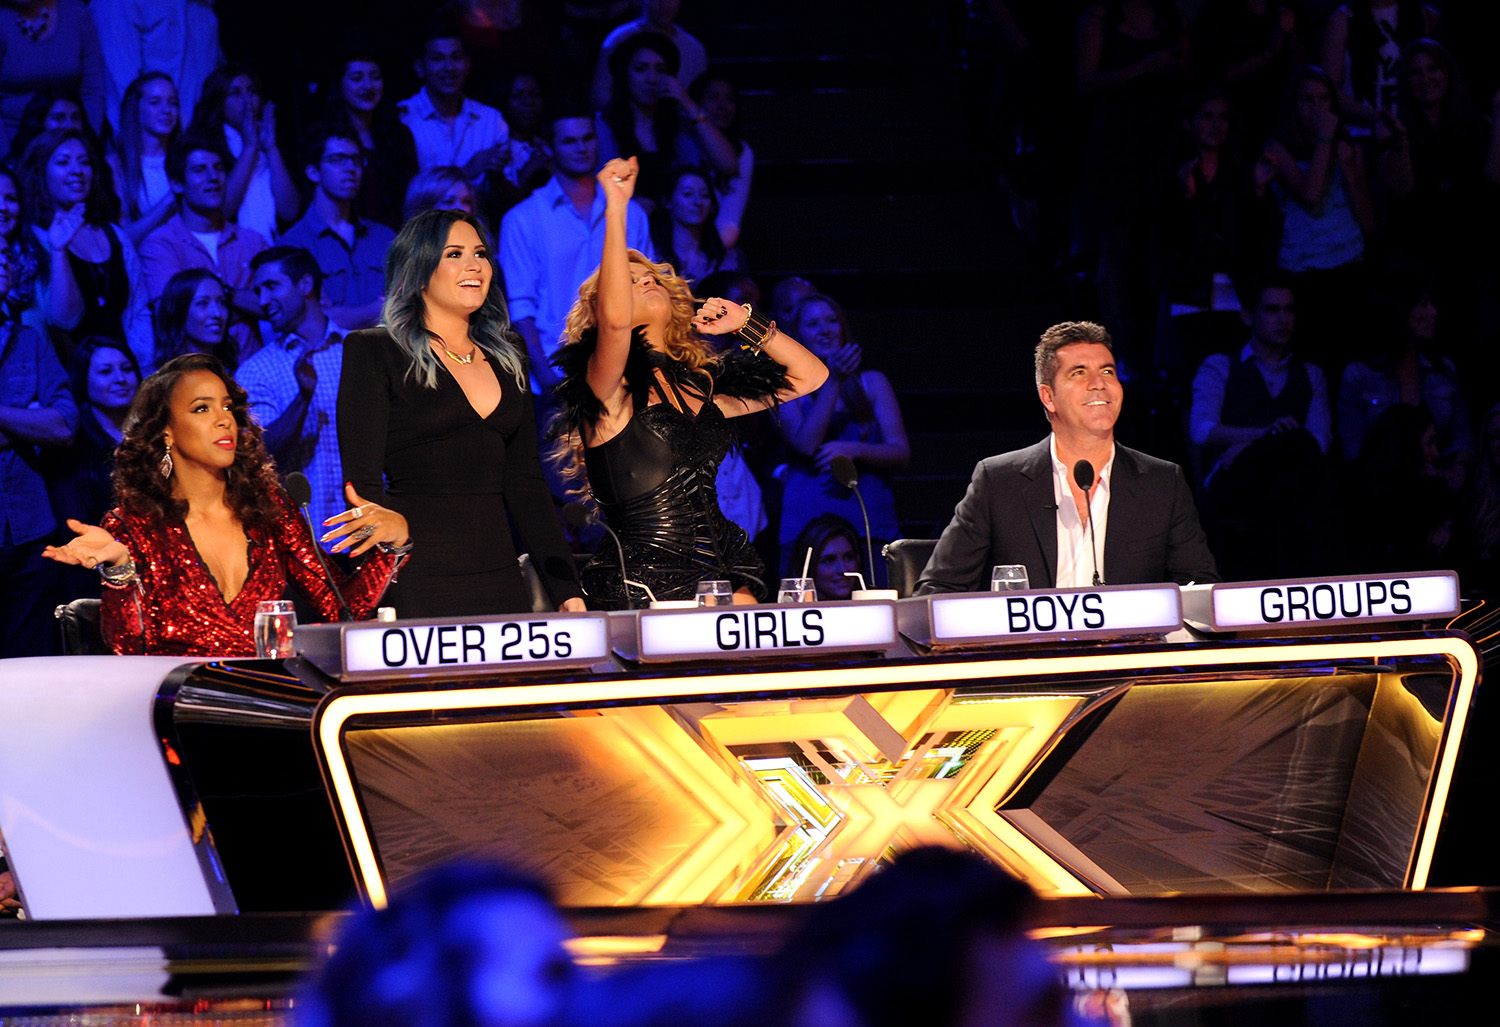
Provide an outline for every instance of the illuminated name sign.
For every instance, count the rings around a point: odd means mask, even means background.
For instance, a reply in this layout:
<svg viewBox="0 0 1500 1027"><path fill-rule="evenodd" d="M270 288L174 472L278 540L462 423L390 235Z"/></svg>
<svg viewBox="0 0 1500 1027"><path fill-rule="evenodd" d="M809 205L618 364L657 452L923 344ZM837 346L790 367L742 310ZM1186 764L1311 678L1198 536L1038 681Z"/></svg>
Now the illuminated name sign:
<svg viewBox="0 0 1500 1027"><path fill-rule="evenodd" d="M1151 585L1143 586L1103 586L1092 589L1048 590L924 597L916 602L926 605L925 617L916 616L919 606L903 619L903 633L924 644L1025 641L1060 637L1076 638L1167 633L1182 627L1181 593L1177 585Z"/></svg>
<svg viewBox="0 0 1500 1027"><path fill-rule="evenodd" d="M1453 572L1441 571L1389 576L1353 577L1207 585L1187 599L1188 618L1214 631L1299 628L1318 624L1415 620L1456 615L1460 610L1458 577Z"/></svg>
<svg viewBox="0 0 1500 1027"><path fill-rule="evenodd" d="M721 658L735 654L774 654L783 656L814 652L867 652L884 650L898 644L894 606L889 602L847 603L725 607L683 611L643 611L639 616L639 658L644 661L667 661L706 658Z"/></svg>
<svg viewBox="0 0 1500 1027"><path fill-rule="evenodd" d="M383 676L395 673L444 673L525 668L541 664L585 666L610 658L606 617L595 614L514 617L473 620L397 621L343 626L343 672L348 675ZM297 640L302 644L305 629L298 628Z"/></svg>

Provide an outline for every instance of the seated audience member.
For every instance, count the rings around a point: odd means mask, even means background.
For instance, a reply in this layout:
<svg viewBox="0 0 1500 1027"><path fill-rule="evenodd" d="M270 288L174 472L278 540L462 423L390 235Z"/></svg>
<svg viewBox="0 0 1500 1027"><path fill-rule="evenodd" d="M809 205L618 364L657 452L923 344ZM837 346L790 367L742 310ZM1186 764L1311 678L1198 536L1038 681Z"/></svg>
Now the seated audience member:
<svg viewBox="0 0 1500 1027"><path fill-rule="evenodd" d="M1319 448L1326 455L1332 443L1332 423L1326 381L1320 367L1305 363L1291 351L1296 318L1295 293L1287 276L1269 275L1245 280L1240 292L1241 318L1250 331L1250 339L1236 355L1214 354L1206 359L1195 374L1190 420L1191 441L1204 449L1204 487L1211 489L1217 473L1231 465L1245 449L1262 439L1278 433L1305 430L1316 440Z"/></svg>
<svg viewBox="0 0 1500 1027"><path fill-rule="evenodd" d="M30 310L36 301L37 257L32 233L25 221L27 212L21 198L17 172L0 164L0 250L8 264L9 291L0 297L0 302L17 312ZM50 311L32 311L38 318L59 321L68 314L60 291L54 289L49 296L55 306L60 305L61 313ZM55 251L50 256L55 263L66 263L66 252Z"/></svg>
<svg viewBox="0 0 1500 1027"><path fill-rule="evenodd" d="M1312 573L1335 567L1337 531L1334 526L1337 497L1328 475L1326 456L1332 444L1332 424L1327 385L1321 369L1298 358L1291 348L1297 319L1291 278L1276 273L1239 282L1242 321L1250 328L1250 339L1237 354L1215 354L1205 359L1194 377L1189 423L1191 443L1203 449L1205 519L1225 576L1231 580L1256 580Z"/></svg>
<svg viewBox="0 0 1500 1027"><path fill-rule="evenodd" d="M1032 588L1086 587L1097 582L1116 584L1219 581L1216 562L1203 533L1186 479L1178 466L1116 444L1114 432L1124 398L1107 330L1091 322L1064 322L1044 331L1033 356L1038 394L1051 425L1051 436L1029 448L988 458L977 464L970 484L918 582L916 593L984 591L995 564L1025 564ZM1091 464L1093 483L1087 492L1079 485L1078 463Z"/></svg>
<svg viewBox="0 0 1500 1027"><path fill-rule="evenodd" d="M38 468L45 449L70 445L80 417L54 350L39 332L14 320L7 305L0 305L0 621L6 628L0 635L0 658L49 655L56 652L56 630L51 617L51 575L41 550L57 526L43 477ZM0 255L0 297L9 292L9 258Z"/></svg>
<svg viewBox="0 0 1500 1027"><path fill-rule="evenodd" d="M126 339L126 329L135 319L140 268L136 252L124 230L112 222L115 204L101 156L81 130L57 129L42 133L28 147L20 167L21 191L28 208L26 218L47 257L38 272L38 306L48 325L62 329L75 341L94 334Z"/></svg>
<svg viewBox="0 0 1500 1027"><path fill-rule="evenodd" d="M818 288L807 279L792 275L778 281L772 288L769 301L771 309L772 318L778 322L793 323L799 306L804 299L819 292Z"/></svg>
<svg viewBox="0 0 1500 1027"><path fill-rule="evenodd" d="M335 79L325 87L326 105L322 120L354 134L366 159L353 209L359 216L392 227L402 224L402 202L407 185L418 171L415 145L410 131L398 117L395 104L387 96L383 71L380 64L369 56L356 54L345 59L337 66Z"/></svg>
<svg viewBox="0 0 1500 1027"><path fill-rule="evenodd" d="M260 428L248 416L246 394L211 355L191 354L175 358L143 383L125 423L125 437L116 452L115 507L98 526L70 519L75 537L65 545L48 546L42 554L58 562L98 570L102 581L101 629L105 640L117 654L210 657L249 656L255 654L254 621L260 601L283 599L292 583L327 621L337 620L340 607L328 577L312 552L313 539L279 483L261 441ZM402 516L375 506L386 527L372 532L355 554L370 553L351 579L334 566L331 572L355 618L369 618L397 568L401 548L409 543Z"/></svg>
<svg viewBox="0 0 1500 1027"><path fill-rule="evenodd" d="M873 580L863 565L864 550L856 526L836 514L822 514L805 523L792 544L790 557L785 569L785 577L800 577L805 565L814 579L819 601L850 599L853 590L859 587L858 579L848 575L860 572L868 584Z"/></svg>
<svg viewBox="0 0 1500 1027"><path fill-rule="evenodd" d="M731 248L737 246L751 187L754 165L754 153L740 135L739 122L738 92L734 84L723 75L705 75L694 81L689 94L730 142L737 155L737 167L732 175L713 173L711 182L718 201L718 211L715 222L724 245Z"/></svg>
<svg viewBox="0 0 1500 1027"><path fill-rule="evenodd" d="M1351 573L1387 573L1408 570L1445 569L1453 565L1457 550L1454 539L1459 513L1457 493L1444 478L1438 465L1437 431L1430 413L1422 406L1395 405L1381 414L1373 423L1348 476L1345 509Z"/></svg>
<svg viewBox="0 0 1500 1027"><path fill-rule="evenodd" d="M275 337L241 366L238 377L251 396L249 412L264 429L265 444L282 476L301 470L312 484L312 498L308 508L316 525L346 508L337 430L337 399L343 363L343 337L347 332L327 316L320 302L321 274L313 256L302 248L280 246L258 253L252 262L252 288Z"/></svg>
<svg viewBox="0 0 1500 1027"><path fill-rule="evenodd" d="M1356 0L1336 7L1328 16L1321 47L1321 65L1330 74L1340 115L1353 124L1367 128L1377 122L1381 113L1394 111L1398 105L1400 57L1404 46L1419 38L1435 36L1439 17L1434 9L1415 0Z"/></svg>
<svg viewBox="0 0 1500 1027"><path fill-rule="evenodd" d="M1365 240L1375 229L1375 216L1361 148L1351 139L1337 112L1336 86L1322 68L1304 67L1293 76L1280 129L1267 145L1266 157L1275 167L1275 194L1282 212L1282 232L1275 265L1294 274L1307 354L1343 363L1351 354L1349 345L1361 330L1350 331L1350 321L1363 307L1365 287L1363 264Z"/></svg>
<svg viewBox="0 0 1500 1027"><path fill-rule="evenodd" d="M126 90L119 118L120 128L115 140L116 156L110 160L116 192L121 202L123 222L133 244L139 246L149 233L166 221L175 211L175 200L166 171L166 156L179 134L180 123L177 91L171 79L163 73L147 73L131 83Z"/></svg>
<svg viewBox="0 0 1500 1027"><path fill-rule="evenodd" d="M778 981L770 990L786 1006L779 1021L793 1027L906 1027L919 1022L948 1025L1015 1024L1056 1027L1072 1024L1071 993L1058 969L1049 964L1043 949L1025 934L1026 916L1037 900L1029 887L976 854L929 846L900 853L886 869L868 875L853 890L816 905L777 957Z"/></svg>
<svg viewBox="0 0 1500 1027"><path fill-rule="evenodd" d="M603 107L596 127L601 160L636 157L641 171L636 196L655 198L665 194L670 169L678 165L703 165L723 175L733 175L738 167L737 155L731 143L688 94L675 76L679 65L678 51L668 38L657 33L645 32L629 37L614 49L609 61L615 76L610 102Z"/></svg>
<svg viewBox="0 0 1500 1027"><path fill-rule="evenodd" d="M221 62L218 19L213 6L194 0L134 0L128 3L89 3L89 9L98 30L106 73L106 114L117 131L121 99L128 84L148 72L164 72L177 86L183 111L195 109L205 79Z"/></svg>
<svg viewBox="0 0 1500 1027"><path fill-rule="evenodd" d="M352 210L359 191L365 160L358 140L340 129L325 125L310 129L304 150L304 174L315 187L306 215L284 234L282 243L308 250L317 261L323 277L322 293L331 318L350 329L372 327L380 318L384 287L384 258L396 232L384 225L362 219Z"/></svg>
<svg viewBox="0 0 1500 1027"><path fill-rule="evenodd" d="M648 0L642 6L641 16L618 25L605 36L598 55L590 96L594 107L602 108L609 102L615 80L620 73L614 64L613 56L619 46L628 39L640 33L657 33L669 40L678 52L678 65L672 73L682 90L686 90L708 70L706 50L701 42L676 24L682 0Z"/></svg>
<svg viewBox="0 0 1500 1027"><path fill-rule="evenodd" d="M528 72L520 72L509 78L500 94L502 111L510 128L511 138L512 162L516 169L516 183L522 194L528 195L532 190L546 181L551 174L552 152L549 138L551 125L547 115L542 85L537 76Z"/></svg>
<svg viewBox="0 0 1500 1027"><path fill-rule="evenodd" d="M43 132L58 129L82 130L96 149L101 149L99 136L88 123L82 104L75 90L61 87L48 87L33 94L22 116L21 122L11 139L10 158L13 162L19 161L32 140Z"/></svg>
<svg viewBox="0 0 1500 1027"><path fill-rule="evenodd" d="M1451 245L1452 240L1466 233L1491 234L1496 228L1495 186L1500 184L1500 125L1488 122L1471 97L1453 57L1444 46L1432 39L1418 39L1404 46L1401 62L1398 112L1384 114L1376 128L1376 170L1390 197L1386 236L1397 256L1438 269L1444 283L1460 296L1481 285L1493 273L1494 257Z"/></svg>
<svg viewBox="0 0 1500 1027"><path fill-rule="evenodd" d="M89 6L80 0L58 0L54 3L39 5L8 3L8 15L0 20L0 52L5 58L0 64L0 132L7 140L16 134L22 114L33 94L43 89L56 88L75 92L82 101L92 133L98 134L104 125L105 73L98 34L89 13Z"/></svg>
<svg viewBox="0 0 1500 1027"><path fill-rule="evenodd" d="M204 269L188 269L172 276L157 302L154 320L157 365L163 364L173 357L192 352L208 353L220 360L231 373L239 367L241 351L237 341L229 330L229 291L214 272Z"/></svg>
<svg viewBox="0 0 1500 1027"><path fill-rule="evenodd" d="M83 340L73 354L69 369L72 397L81 417L70 447L52 451L46 469L53 510L60 522L71 519L97 524L113 504L112 476L115 450L123 438L126 416L142 377L135 357L123 343L96 335ZM98 574L78 567L59 567L58 600L65 602L82 597L97 598L100 593Z"/></svg>
<svg viewBox="0 0 1500 1027"><path fill-rule="evenodd" d="M726 248L716 226L717 199L706 175L700 169L684 167L673 170L661 202L651 216L652 239L657 253L662 261L673 265L680 275L693 284L721 269L736 270L744 263L738 249Z"/></svg>
<svg viewBox="0 0 1500 1027"><path fill-rule="evenodd" d="M1435 346L1440 313L1424 280L1410 275L1389 280L1381 290L1383 315L1379 320L1389 339L1386 353L1378 358L1351 362L1344 371L1338 397L1338 429L1346 460L1357 456L1373 423L1389 408L1401 404L1425 407L1435 422L1440 464L1454 489L1462 486L1465 468L1474 450L1473 435L1456 368Z"/></svg>
<svg viewBox="0 0 1500 1027"><path fill-rule="evenodd" d="M418 214L428 210L458 210L472 214L476 213L477 205L474 187L464 175L462 169L450 166L436 166L422 171L413 177L406 190L402 210L402 223L409 221Z"/></svg>
<svg viewBox="0 0 1500 1027"><path fill-rule="evenodd" d="M1193 27L1190 50L1199 80L1223 87L1238 118L1245 124L1244 138L1258 142L1267 138L1275 126L1283 86L1295 68L1307 63L1299 34L1298 15L1292 7L1263 0L1228 0L1203 8Z"/></svg>
<svg viewBox="0 0 1500 1027"><path fill-rule="evenodd" d="M454 166L461 168L466 179L477 184L485 184L489 175L504 177L510 165L509 127L500 111L465 95L464 88L471 66L460 32L452 23L438 22L428 28L421 38L415 68L422 85L417 93L396 105L399 116L414 138L419 168Z"/></svg>
<svg viewBox="0 0 1500 1027"><path fill-rule="evenodd" d="M842 309L831 297L815 294L802 300L793 323L795 335L828 366L829 378L811 394L782 405L779 412L783 435L794 456L780 475L784 485L780 526L781 564L785 564L795 536L808 521L824 513L836 513L853 523L864 525L859 499L833 477L832 462L838 456L848 457L855 465L861 497L869 514L871 538L876 549L901 535L894 494L885 476L905 470L910 458L910 448L899 403L885 374L862 367L862 351L853 338ZM872 568L876 580L884 581L883 568Z"/></svg>
<svg viewBox="0 0 1500 1027"><path fill-rule="evenodd" d="M560 1023L574 986L575 970L563 945L570 933L544 886L527 877L490 865L458 863L428 871L395 894L384 909L359 908L341 927L329 958L315 971L297 1007L303 1027L386 1027L397 1023L431 1027L550 1027Z"/></svg>
<svg viewBox="0 0 1500 1027"><path fill-rule="evenodd" d="M167 157L167 174L178 203L176 213L147 237L140 250L145 292L151 302L160 297L171 277L184 270L199 268L213 271L231 290L231 306L250 319L259 318L260 311L250 287L250 260L268 245L258 232L229 220L224 213L227 153L216 139L187 135L177 140Z"/></svg>
<svg viewBox="0 0 1500 1027"><path fill-rule="evenodd" d="M1232 117L1229 101L1221 90L1211 90L1195 94L1184 109L1183 129L1187 145L1173 160L1183 160L1165 181L1156 224L1161 251L1162 319L1157 331L1167 349L1158 351L1158 364L1180 357L1178 333L1190 333L1192 323L1176 319L1215 311L1236 312L1239 308L1232 279L1246 273L1259 272L1272 265L1279 214L1268 189L1275 170L1268 160L1259 160L1249 169L1236 157L1231 140ZM1233 312L1223 315L1233 324Z"/></svg>
<svg viewBox="0 0 1500 1027"><path fill-rule="evenodd" d="M280 225L292 223L300 213L301 199L294 180L282 156L276 134L275 104L262 102L260 79L246 64L228 64L214 70L204 82L201 99L197 105L186 134L215 141L227 152L223 208L226 219L252 230L268 241L276 239Z"/></svg>
<svg viewBox="0 0 1500 1027"><path fill-rule="evenodd" d="M499 262L503 273L510 319L526 344L535 391L546 397L560 379L550 360L558 349L565 319L577 296L579 286L597 267L605 233L605 199L595 179L599 154L593 119L585 113L569 112L552 119L550 129L555 169L551 178L504 215L499 234ZM632 200L627 211L627 246L649 255L653 255L646 213Z"/></svg>

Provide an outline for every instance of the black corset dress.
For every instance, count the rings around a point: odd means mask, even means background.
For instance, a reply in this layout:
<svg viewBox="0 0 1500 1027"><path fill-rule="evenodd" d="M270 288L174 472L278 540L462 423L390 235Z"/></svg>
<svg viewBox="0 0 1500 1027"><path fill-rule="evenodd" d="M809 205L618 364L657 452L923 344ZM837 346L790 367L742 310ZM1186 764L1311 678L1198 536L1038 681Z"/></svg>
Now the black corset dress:
<svg viewBox="0 0 1500 1027"><path fill-rule="evenodd" d="M762 601L770 594L763 566L743 530L728 520L720 509L716 487L717 468L735 442L734 430L703 388L711 382L713 392L743 398L764 398L786 387L785 368L766 357L737 352L699 373L650 350L637 334L627 366L626 379L635 401L635 416L617 436L585 451L585 462L591 493L622 542L625 566L631 580L648 586L658 600L693 599L700 580L729 580L736 590L745 586ZM646 606L645 591L622 584L619 552L608 537L580 576L591 608L617 609ZM565 428L590 424L603 410L585 382L587 359L593 348L591 337L563 348L557 359L566 376L558 391L565 408ZM667 386L663 388L654 371L660 369ZM691 411L692 402L702 402L696 415Z"/></svg>

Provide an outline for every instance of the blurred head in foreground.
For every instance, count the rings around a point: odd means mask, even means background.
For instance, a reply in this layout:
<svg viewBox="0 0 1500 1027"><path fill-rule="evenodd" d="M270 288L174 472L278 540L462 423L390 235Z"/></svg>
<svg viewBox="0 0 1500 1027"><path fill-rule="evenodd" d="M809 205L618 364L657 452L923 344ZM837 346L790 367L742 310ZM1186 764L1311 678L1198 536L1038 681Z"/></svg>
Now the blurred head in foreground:
<svg viewBox="0 0 1500 1027"><path fill-rule="evenodd" d="M911 850L850 893L816 909L782 953L783 979L787 979L788 1027L908 1027L916 1023L965 1027L1059 1027L1073 1022L1068 992L1059 973L1047 962L1043 949L1024 934L1021 919L1036 897L1028 886L976 855L934 847Z"/></svg>
<svg viewBox="0 0 1500 1027"><path fill-rule="evenodd" d="M361 910L346 924L335 942L336 949L314 976L297 1019L302 1027L545 1027L560 1022L573 977L573 965L562 945L569 931L540 883L501 867L462 862L426 873L394 897L385 910Z"/></svg>

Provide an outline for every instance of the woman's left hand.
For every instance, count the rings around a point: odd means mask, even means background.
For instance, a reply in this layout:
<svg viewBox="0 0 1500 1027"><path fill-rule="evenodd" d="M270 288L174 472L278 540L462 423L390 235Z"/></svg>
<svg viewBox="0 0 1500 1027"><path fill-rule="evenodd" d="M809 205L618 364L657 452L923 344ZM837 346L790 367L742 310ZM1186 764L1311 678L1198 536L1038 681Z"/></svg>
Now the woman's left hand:
<svg viewBox="0 0 1500 1027"><path fill-rule="evenodd" d="M564 601L559 607L559 612L587 612L587 607L584 599L580 597L573 597Z"/></svg>
<svg viewBox="0 0 1500 1027"><path fill-rule="evenodd" d="M404 516L395 511L362 499L351 484L346 484L345 492L352 509L324 520L324 526L336 526L320 538L320 542L342 539L330 550L335 553L351 549L349 555L362 555L378 543L405 545L410 541L408 524Z"/></svg>
<svg viewBox="0 0 1500 1027"><path fill-rule="evenodd" d="M853 460L858 459L862 452L860 444L852 441L835 440L825 443L819 447L814 457L815 466L820 475L831 475L832 462L836 457L843 456Z"/></svg>
<svg viewBox="0 0 1500 1027"><path fill-rule="evenodd" d="M692 319L692 326L701 335L716 335L733 333L743 327L749 319L749 313L740 304L718 297L713 297L706 300Z"/></svg>

